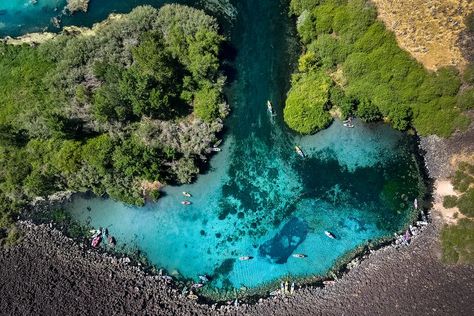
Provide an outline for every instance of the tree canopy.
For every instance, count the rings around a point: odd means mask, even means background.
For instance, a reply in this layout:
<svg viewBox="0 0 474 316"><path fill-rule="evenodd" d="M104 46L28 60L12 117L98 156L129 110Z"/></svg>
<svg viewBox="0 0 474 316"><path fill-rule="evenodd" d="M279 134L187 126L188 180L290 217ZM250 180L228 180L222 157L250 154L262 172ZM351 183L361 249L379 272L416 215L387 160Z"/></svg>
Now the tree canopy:
<svg viewBox="0 0 474 316"><path fill-rule="evenodd" d="M291 0L291 13L298 15L297 29L305 49L299 61L298 77L310 77L317 73L323 72L331 78L338 78L334 82L338 89L337 100L351 100L342 104L332 103L336 100L332 96L324 110L329 111L333 106L340 107L344 116L355 114L366 120L377 120L383 118L391 123L393 127L403 130L413 126L420 135L436 134L442 136L448 136L458 129L465 129L470 121L461 111L472 108L473 94L471 89L460 89L462 84L472 85L472 67L468 67L462 79L458 71L452 67L441 68L436 72L429 72L405 51L398 47L395 36L385 28L384 24L376 19L376 8L366 0ZM322 114L316 118L300 117L299 121L294 117L284 117L290 127L301 133L313 133L320 128L298 129L297 126L308 126L310 120L321 121ZM295 112L294 95L296 85L302 95L308 95L312 89L318 91L320 87L308 85L303 87L293 79L293 86L288 95L287 106L292 107L291 112ZM300 103L302 108L308 108L307 104ZM321 125L314 121L313 125ZM301 114L306 110L300 109Z"/></svg>
<svg viewBox="0 0 474 316"><path fill-rule="evenodd" d="M216 20L201 11L180 5L167 5L158 10L148 6L138 7L128 14L116 19L111 19L90 31L83 33L72 30L61 34L37 46L0 44L0 163L0 194L2 226L18 207L27 203L34 197L47 195L61 190L92 191L99 195L105 194L130 204L142 204L146 201L142 191L143 182L177 183L190 182L199 171L198 166L222 127L222 120L227 112L222 92L225 80L220 71L219 50L224 39L219 33ZM150 192L150 196L157 196L156 192Z"/></svg>

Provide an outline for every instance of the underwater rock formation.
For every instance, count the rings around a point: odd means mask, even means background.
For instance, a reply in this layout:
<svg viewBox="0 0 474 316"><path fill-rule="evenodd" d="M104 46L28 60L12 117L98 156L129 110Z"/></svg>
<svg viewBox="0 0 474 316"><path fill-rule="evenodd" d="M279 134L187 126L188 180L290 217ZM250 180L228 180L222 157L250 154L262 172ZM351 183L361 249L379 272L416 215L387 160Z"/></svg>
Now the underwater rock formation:
<svg viewBox="0 0 474 316"><path fill-rule="evenodd" d="M265 257L272 262L278 264L284 264L294 251L306 238L308 231L308 223L298 218L292 217L273 238L267 241L259 247L259 255Z"/></svg>

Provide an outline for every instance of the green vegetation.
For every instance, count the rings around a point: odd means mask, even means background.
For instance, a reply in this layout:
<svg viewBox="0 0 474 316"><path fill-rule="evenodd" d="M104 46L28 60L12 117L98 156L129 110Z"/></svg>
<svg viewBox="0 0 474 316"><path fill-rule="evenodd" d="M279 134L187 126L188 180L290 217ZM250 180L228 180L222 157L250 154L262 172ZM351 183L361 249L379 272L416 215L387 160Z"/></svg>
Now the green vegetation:
<svg viewBox="0 0 474 316"><path fill-rule="evenodd" d="M465 162L461 162L459 165L454 177L452 180L453 186L455 190L462 192L466 192L471 184L474 184L474 165L469 164Z"/></svg>
<svg viewBox="0 0 474 316"><path fill-rule="evenodd" d="M313 72L304 76L294 75L292 81L292 87L288 95L284 112L284 119L293 129L301 133L310 133L327 127L331 121L329 113L325 110L329 97L329 91L331 84L330 78L322 72Z"/></svg>
<svg viewBox="0 0 474 316"><path fill-rule="evenodd" d="M474 217L474 188L472 188L468 190L458 199L457 204L459 211L463 214L468 217Z"/></svg>
<svg viewBox="0 0 474 316"><path fill-rule="evenodd" d="M453 184L456 190L463 192L458 198L454 196L446 196L443 202L443 206L451 208L457 206L460 212L467 217L459 220L457 225L445 226L442 231L441 237L443 252L443 260L449 263L474 263L474 223L473 219L474 215L474 187L471 186L474 184L474 165L464 162L459 164L458 169L453 180Z"/></svg>
<svg viewBox="0 0 474 316"><path fill-rule="evenodd" d="M62 190L91 191L98 195L106 194L127 203L141 205L146 201L141 185L154 182L167 183L191 182L199 170L199 160L216 139L215 134L222 129L222 119L228 111L221 94L225 79L220 72L218 55L223 38L218 32L217 21L201 11L178 5L169 5L157 10L151 7L139 7L121 18L111 20L96 29L94 35L62 34L36 47L0 44L0 176L0 231L15 234L9 227L17 210L37 196L44 196ZM160 193L150 189L149 198L156 199Z"/></svg>
<svg viewBox="0 0 474 316"><path fill-rule="evenodd" d="M463 79L466 83L471 85L474 84L474 64L472 63L468 65L464 71L463 78Z"/></svg>
<svg viewBox="0 0 474 316"><path fill-rule="evenodd" d="M434 73L428 72L406 52L398 47L395 37L381 22L377 21L375 7L365 0L292 0L290 5L291 13L298 15L297 29L304 47L304 52L300 59L298 70L286 104L292 108L289 112L294 115L285 115L285 120L291 128L301 133L314 133L331 122L326 113L333 107L338 107L344 117L354 113L367 121L379 120L383 118L395 128L404 130L412 126L422 135L435 134L447 137L457 129L465 129L470 121L461 111L472 108L473 91L469 89L459 92L462 82L460 74L455 68L443 68ZM325 95L318 85L314 89L311 84L303 85L299 82L306 82L322 76L335 78L336 92L323 107L319 102ZM321 95L316 101L309 101L300 105L303 109L299 110L300 114L306 113L308 108L312 108L311 117L306 117L298 114L295 91L301 94L300 100L309 95ZM472 84L471 77L467 71L464 76L465 83ZM313 89L317 92L308 91Z"/></svg>
<svg viewBox="0 0 474 316"><path fill-rule="evenodd" d="M466 25L468 31L472 33L474 33L474 13L470 13L467 17L466 15L465 21L464 21Z"/></svg>
<svg viewBox="0 0 474 316"><path fill-rule="evenodd" d="M471 264L474 263L474 221L467 219L460 219L457 225L445 226L441 232L441 236L443 255L443 261L454 264L457 263L467 263Z"/></svg>
<svg viewBox="0 0 474 316"><path fill-rule="evenodd" d="M458 107L463 110L467 110L474 109L474 88L468 88L460 93L458 96L457 104L458 102Z"/></svg>
<svg viewBox="0 0 474 316"><path fill-rule="evenodd" d="M450 196L445 196L443 200L443 207L447 208L451 208L456 207L457 203L458 200L456 196L452 195L448 195Z"/></svg>

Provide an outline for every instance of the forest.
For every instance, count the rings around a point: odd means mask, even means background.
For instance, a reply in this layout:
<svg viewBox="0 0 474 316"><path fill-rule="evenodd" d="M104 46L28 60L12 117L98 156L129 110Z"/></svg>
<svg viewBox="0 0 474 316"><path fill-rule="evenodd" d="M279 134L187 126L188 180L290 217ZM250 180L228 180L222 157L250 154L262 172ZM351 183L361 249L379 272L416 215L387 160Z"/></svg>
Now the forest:
<svg viewBox="0 0 474 316"><path fill-rule="evenodd" d="M388 31L382 22L377 20L376 8L366 0L291 0L290 7L291 14L297 16L297 30L303 46L303 52L299 60L297 72L292 76L292 87L289 92L284 111L284 119L293 130L303 134L314 133L328 126L336 114L343 119L354 115L367 122L383 120L400 130L415 129L420 136L434 134L444 137L451 135L455 130L464 130L469 124L469 119L462 112L474 108L474 65L469 65L462 75L455 67L444 67L435 72L430 72L397 45L394 34Z"/></svg>
<svg viewBox="0 0 474 316"><path fill-rule="evenodd" d="M219 34L217 21L201 11L180 5L166 5L159 10L146 6L137 8L127 15L115 16L91 30L81 31L75 30L65 31L54 38L36 46L0 44L0 174L0 227L7 228L18 210L37 197L65 190L76 192L90 191L99 196L106 195L129 204L143 205L147 199L158 199L160 186L171 183L187 183L193 180L217 139L216 135L223 127L222 120L229 111L222 93L225 79L220 70L220 48L225 38Z"/></svg>

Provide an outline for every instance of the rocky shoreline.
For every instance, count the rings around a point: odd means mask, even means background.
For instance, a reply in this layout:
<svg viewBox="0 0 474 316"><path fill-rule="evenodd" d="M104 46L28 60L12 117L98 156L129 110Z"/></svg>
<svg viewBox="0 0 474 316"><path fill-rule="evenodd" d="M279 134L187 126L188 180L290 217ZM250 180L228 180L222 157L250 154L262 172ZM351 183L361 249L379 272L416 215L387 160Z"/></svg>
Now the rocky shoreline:
<svg viewBox="0 0 474 316"><path fill-rule="evenodd" d="M441 217L435 215L432 223L406 247L387 246L371 253L334 284L323 287L305 287L296 290L294 295L261 299L255 304L244 304L224 306L200 304L181 295L179 290L158 276L147 275L140 268L130 265L128 259L118 259L106 254L101 254L73 241L48 225L36 225L26 222L19 224L25 236L19 245L0 252L0 277L3 285L0 290L0 309L11 311L11 315L47 315L58 314L77 315L106 313L116 315L137 314L178 315L216 315L231 314L260 315L369 314L407 314L415 311L421 314L444 315L467 315L473 312L474 286L474 266L447 266L441 263L438 237L442 222Z"/></svg>

